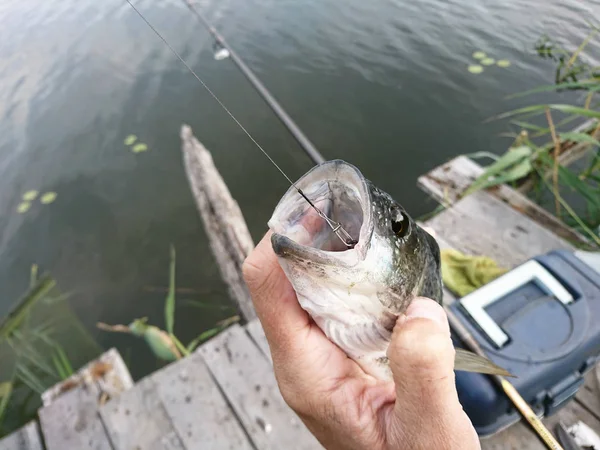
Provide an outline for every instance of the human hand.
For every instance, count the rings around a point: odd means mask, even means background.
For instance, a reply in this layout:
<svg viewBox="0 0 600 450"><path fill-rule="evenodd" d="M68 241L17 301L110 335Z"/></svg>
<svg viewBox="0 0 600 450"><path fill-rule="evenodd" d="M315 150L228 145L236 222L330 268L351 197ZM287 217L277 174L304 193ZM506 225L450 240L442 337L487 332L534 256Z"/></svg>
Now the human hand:
<svg viewBox="0 0 600 450"><path fill-rule="evenodd" d="M382 450L387 449L452 449L471 450L480 448L478 437L469 419L459 402L455 386L453 369L454 355L447 318L442 307L431 299L415 298L405 314L397 320L388 351L394 382L385 382L368 375L338 347L329 340L298 303L295 292L281 268L273 251L268 233L244 263L243 272L270 347L275 374L282 396L326 449Z"/></svg>

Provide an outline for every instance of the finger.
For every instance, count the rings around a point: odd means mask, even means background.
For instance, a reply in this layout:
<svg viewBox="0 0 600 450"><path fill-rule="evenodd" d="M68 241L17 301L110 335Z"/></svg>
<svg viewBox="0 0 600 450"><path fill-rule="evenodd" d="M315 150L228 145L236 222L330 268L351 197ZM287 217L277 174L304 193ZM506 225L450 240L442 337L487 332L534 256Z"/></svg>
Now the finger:
<svg viewBox="0 0 600 450"><path fill-rule="evenodd" d="M411 303L405 315L400 317L394 329L388 355L396 389L396 410L405 409L406 405L414 405L434 417L458 411L462 412L455 386L453 367L454 363L454 352L447 318L442 306L430 299L418 298Z"/></svg>
<svg viewBox="0 0 600 450"><path fill-rule="evenodd" d="M300 307L294 290L278 262L277 257L271 248L271 232L268 232L245 261L243 265L243 274L251 295L256 310L270 345L272 353L288 347L303 329L310 327L310 321L307 313Z"/></svg>

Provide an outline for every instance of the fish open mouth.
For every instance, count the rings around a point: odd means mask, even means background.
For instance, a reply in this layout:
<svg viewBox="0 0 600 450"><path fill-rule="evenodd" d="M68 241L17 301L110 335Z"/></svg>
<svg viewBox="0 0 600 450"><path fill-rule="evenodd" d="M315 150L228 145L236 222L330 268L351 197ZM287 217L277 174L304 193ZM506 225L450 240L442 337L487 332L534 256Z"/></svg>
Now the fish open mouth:
<svg viewBox="0 0 600 450"><path fill-rule="evenodd" d="M315 167L300 179L296 184L318 209L336 224L340 224L356 244L351 247L334 232L327 222L298 192L294 187L290 188L277 205L269 224L274 233L272 240L274 250L280 257L294 257L325 264L333 262L351 264L363 259L373 228L371 217L371 199L366 180L357 168L341 160L327 162Z"/></svg>

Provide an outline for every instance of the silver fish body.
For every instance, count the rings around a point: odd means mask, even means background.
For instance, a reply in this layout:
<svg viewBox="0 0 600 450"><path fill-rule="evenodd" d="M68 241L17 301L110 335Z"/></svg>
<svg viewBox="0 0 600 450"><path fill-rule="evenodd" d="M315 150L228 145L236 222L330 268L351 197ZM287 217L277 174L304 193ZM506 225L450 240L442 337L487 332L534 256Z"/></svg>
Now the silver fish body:
<svg viewBox="0 0 600 450"><path fill-rule="evenodd" d="M435 239L415 223L402 207L387 194L367 180L356 167L341 160L334 160L318 165L303 176L295 185L329 218L341 224L357 243L350 249L332 232L331 228L293 187L282 197L269 222L273 248L285 273L296 291L299 302L331 341L335 343L360 365L365 372L381 379L392 379L386 354L397 317L404 312L415 297L424 296L442 302L442 288L439 247Z"/></svg>

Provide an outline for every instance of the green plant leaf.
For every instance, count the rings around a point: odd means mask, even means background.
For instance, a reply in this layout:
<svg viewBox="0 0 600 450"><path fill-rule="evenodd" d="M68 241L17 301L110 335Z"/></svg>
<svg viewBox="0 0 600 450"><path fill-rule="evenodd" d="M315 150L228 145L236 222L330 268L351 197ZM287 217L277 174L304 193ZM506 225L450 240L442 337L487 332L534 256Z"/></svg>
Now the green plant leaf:
<svg viewBox="0 0 600 450"><path fill-rule="evenodd" d="M502 180L500 183L508 181L512 181L518 178L512 178L523 172L527 169L531 169L531 164L527 165L523 162L528 161L533 152L531 148L527 146L520 146L508 151L503 155L494 163L486 168L486 169L470 186L463 195L468 195L480 189L490 187L499 183L496 178L503 174ZM519 166L512 173L509 171L510 176L505 173L511 166Z"/></svg>
<svg viewBox="0 0 600 450"><path fill-rule="evenodd" d="M482 73L484 69L483 68L481 65L469 65L467 69L470 73L474 74L478 74Z"/></svg>
<svg viewBox="0 0 600 450"><path fill-rule="evenodd" d="M188 350L175 335L171 334L171 338L178 350L180 351L183 356L188 356L190 352Z"/></svg>
<svg viewBox="0 0 600 450"><path fill-rule="evenodd" d="M559 202L568 213L576 222L587 235L590 236L597 246L600 246L600 236L591 229L577 214L573 209L562 197L545 178L545 174L542 172L546 168L536 168L540 179L553 194L557 198ZM548 161L541 157L540 160L543 161ZM546 157L551 160L549 156Z"/></svg>
<svg viewBox="0 0 600 450"><path fill-rule="evenodd" d="M132 150L134 153L138 153L143 152L148 150L148 148L147 144L143 143L137 143L132 148Z"/></svg>
<svg viewBox="0 0 600 450"><path fill-rule="evenodd" d="M475 51L472 55L473 58L476 59L483 59L487 56L485 52L481 51Z"/></svg>
<svg viewBox="0 0 600 450"><path fill-rule="evenodd" d="M22 196L23 200L29 202L34 201L38 194L38 191L36 190L29 190Z"/></svg>
<svg viewBox="0 0 600 450"><path fill-rule="evenodd" d="M592 110L565 104L553 104L545 105L534 105L513 110L499 115L498 118L502 119L518 115L539 112L544 112L546 108L548 108L569 114L593 118L600 118L600 111Z"/></svg>
<svg viewBox="0 0 600 450"><path fill-rule="evenodd" d="M55 347L53 357L53 361L61 379L64 380L73 375L74 371L72 366L63 348L59 345L55 343Z"/></svg>
<svg viewBox="0 0 600 450"><path fill-rule="evenodd" d="M169 280L169 289L167 297L165 303L165 318L166 330L171 336L174 332L175 310L175 281L176 259L176 253L174 248L171 244L170 251L170 257Z"/></svg>
<svg viewBox="0 0 600 450"><path fill-rule="evenodd" d="M570 132L559 133L562 140L567 140L579 143L587 143L595 145L600 147L600 142L590 135L586 133Z"/></svg>
<svg viewBox="0 0 600 450"><path fill-rule="evenodd" d="M222 327L217 327L207 330L202 333L188 344L187 351L190 353L194 351L199 344L212 337L219 333L222 329Z"/></svg>
<svg viewBox="0 0 600 450"><path fill-rule="evenodd" d="M541 131L548 132L549 128L532 124L528 122L522 121L514 120L510 122L522 128L535 131Z"/></svg>
<svg viewBox="0 0 600 450"><path fill-rule="evenodd" d="M598 195L598 190L591 186L585 181L580 179L577 175L567 168L559 164L558 171L559 181L567 187L579 193L583 197L586 202L590 215L594 216L598 214L600 210L600 195ZM553 160L549 155L545 155L540 158L549 170L553 167Z"/></svg>
<svg viewBox="0 0 600 450"><path fill-rule="evenodd" d="M124 144L127 146L129 146L135 143L137 139L137 136L131 134L127 136L126 137L124 140Z"/></svg>
<svg viewBox="0 0 600 450"><path fill-rule="evenodd" d="M560 90L561 89L584 89L592 91L596 91L600 90L600 81L592 80L582 80L584 81L572 82L568 82L550 85L546 85L542 86L529 90L519 93L508 96L509 99L516 98L532 94L537 93Z"/></svg>
<svg viewBox="0 0 600 450"><path fill-rule="evenodd" d="M45 192L40 198L40 202L43 204L49 204L55 201L57 197L57 193L55 192Z"/></svg>
<svg viewBox="0 0 600 450"><path fill-rule="evenodd" d="M55 280L44 274L39 280L36 285L29 290L25 295L23 299L19 300L17 308L9 313L7 317L0 324L0 339L9 337L21 324L24 320L33 306L39 301L46 297L47 295L56 284Z"/></svg>
<svg viewBox="0 0 600 450"><path fill-rule="evenodd" d="M0 383L0 424L2 424L3 418L6 412L13 388L13 382L8 381Z"/></svg>
<svg viewBox="0 0 600 450"><path fill-rule="evenodd" d="M46 390L46 388L36 375L24 364L19 364L17 367L17 378L21 381L31 389L40 395Z"/></svg>
<svg viewBox="0 0 600 450"><path fill-rule="evenodd" d="M25 201L20 203L19 204L17 207L17 212L21 214L25 213L26 212L30 209L32 203Z"/></svg>

